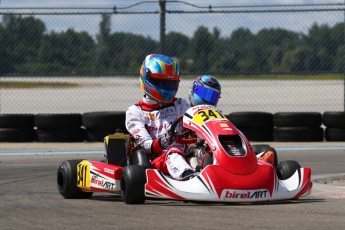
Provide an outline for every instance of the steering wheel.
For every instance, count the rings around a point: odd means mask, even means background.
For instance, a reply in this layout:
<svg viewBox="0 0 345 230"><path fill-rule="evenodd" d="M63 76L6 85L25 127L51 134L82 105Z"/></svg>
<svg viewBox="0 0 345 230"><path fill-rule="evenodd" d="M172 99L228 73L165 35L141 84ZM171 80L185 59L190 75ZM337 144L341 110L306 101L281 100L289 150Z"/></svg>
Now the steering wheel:
<svg viewBox="0 0 345 230"><path fill-rule="evenodd" d="M187 132L182 133L184 134L177 135L177 137L176 142L182 144L188 144L195 143L197 142L197 138L193 131L189 130L187 130ZM177 117L172 123L169 130L168 129L168 133L170 136L174 136L176 132L177 125L182 121L183 116L181 115Z"/></svg>

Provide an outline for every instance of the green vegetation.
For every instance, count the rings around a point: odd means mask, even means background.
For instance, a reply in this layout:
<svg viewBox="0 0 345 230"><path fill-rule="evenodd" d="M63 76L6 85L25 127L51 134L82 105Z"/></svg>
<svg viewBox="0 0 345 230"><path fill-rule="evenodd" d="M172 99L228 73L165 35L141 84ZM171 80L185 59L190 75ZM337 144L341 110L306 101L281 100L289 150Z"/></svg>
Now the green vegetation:
<svg viewBox="0 0 345 230"><path fill-rule="evenodd" d="M3 88L61 88L72 87L76 87L79 85L75 83L57 82L35 82L17 81L0 81L0 89Z"/></svg>
<svg viewBox="0 0 345 230"><path fill-rule="evenodd" d="M234 76L242 73L325 73L329 72L341 74L344 70L344 23L339 23L332 27L314 24L309 30L308 35L277 28L269 28L263 29L255 34L246 28L238 28L227 37L222 35L216 27L210 32L207 27L200 26L191 38L177 32L171 32L166 35L165 54L175 58L179 63L182 72L188 74L199 74L228 75L230 79L251 77ZM72 29L62 32L47 32L44 24L39 18L10 15L2 15L3 19L0 24L0 75L46 75L91 75L98 76L103 75L130 74L137 75L140 64L146 55L152 53L159 53L159 42L150 38L130 33L119 32L111 33L110 15L103 15L99 27L99 32L95 40L87 32L77 32ZM287 76L275 75L256 75L251 78L283 79ZM318 75L313 77L322 78L328 75ZM299 80L303 76L294 76ZM302 78L309 78L307 75Z"/></svg>

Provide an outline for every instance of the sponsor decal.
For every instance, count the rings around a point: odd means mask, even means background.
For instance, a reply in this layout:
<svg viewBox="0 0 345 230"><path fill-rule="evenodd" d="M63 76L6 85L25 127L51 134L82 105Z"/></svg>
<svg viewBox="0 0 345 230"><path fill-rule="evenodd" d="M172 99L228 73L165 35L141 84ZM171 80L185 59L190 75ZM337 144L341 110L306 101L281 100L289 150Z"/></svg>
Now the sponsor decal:
<svg viewBox="0 0 345 230"><path fill-rule="evenodd" d="M225 199L245 200L266 200L268 197L269 192L265 189L261 190L223 190L222 193L222 197Z"/></svg>
<svg viewBox="0 0 345 230"><path fill-rule="evenodd" d="M140 129L136 129L136 130L132 132L131 130L132 136L134 136L140 132Z"/></svg>
<svg viewBox="0 0 345 230"><path fill-rule="evenodd" d="M154 113L146 113L145 116L150 120L155 121L156 119L156 117Z"/></svg>
<svg viewBox="0 0 345 230"><path fill-rule="evenodd" d="M98 179L98 177L97 176L93 176L91 179L91 183L96 185L100 187L103 187L109 190L114 190L115 188L115 184L110 182L103 179Z"/></svg>
<svg viewBox="0 0 345 230"><path fill-rule="evenodd" d="M227 123L220 123L220 127L224 128L229 127Z"/></svg>
<svg viewBox="0 0 345 230"><path fill-rule="evenodd" d="M236 147L235 143L231 140L227 140L229 141L225 141L224 144L226 144L231 153L230 155L236 156L240 156L244 154L241 154L240 150Z"/></svg>
<svg viewBox="0 0 345 230"><path fill-rule="evenodd" d="M171 155L169 154L166 159L166 163L170 170L171 171L174 173L180 172L179 171L177 167L174 167L174 165L172 165L171 160Z"/></svg>
<svg viewBox="0 0 345 230"><path fill-rule="evenodd" d="M147 130L150 132L160 130L166 129L167 128L167 124L163 124L163 126L147 126Z"/></svg>
<svg viewBox="0 0 345 230"><path fill-rule="evenodd" d="M105 168L104 167L104 172L106 172L114 175L115 171L111 169Z"/></svg>
<svg viewBox="0 0 345 230"><path fill-rule="evenodd" d="M192 107L193 112L194 111L197 111L205 109L215 109L216 107L212 105L199 105Z"/></svg>

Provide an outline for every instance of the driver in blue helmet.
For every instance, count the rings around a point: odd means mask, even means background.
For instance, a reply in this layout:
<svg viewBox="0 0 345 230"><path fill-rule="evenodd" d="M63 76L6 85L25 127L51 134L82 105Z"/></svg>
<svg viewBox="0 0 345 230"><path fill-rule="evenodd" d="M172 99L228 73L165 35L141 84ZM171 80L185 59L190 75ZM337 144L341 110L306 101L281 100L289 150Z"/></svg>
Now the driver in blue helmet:
<svg viewBox="0 0 345 230"><path fill-rule="evenodd" d="M190 89L189 95L189 99L191 106L199 105L201 104L205 104L217 106L217 104L221 94L221 86L219 82L213 77L209 75L204 75L197 77L193 82L192 86Z"/></svg>
<svg viewBox="0 0 345 230"><path fill-rule="evenodd" d="M197 77L193 82L189 92L189 97L190 105L193 106L204 104L208 105L217 106L217 104L221 94L221 86L217 79L210 75L203 75ZM190 144L188 150L188 160L190 165L198 171L203 168L207 165L211 164L215 164L217 163L210 150L201 138L197 140L199 141L195 144Z"/></svg>
<svg viewBox="0 0 345 230"><path fill-rule="evenodd" d="M221 86L218 80L214 77L210 75L203 75L196 78L193 82L189 92L189 97L190 105L193 106L203 104L217 106L217 104L221 94ZM208 151L202 148L196 148L197 150L193 149L196 146L194 145L189 146L191 147L195 153L191 155L196 155L199 157L198 164L201 162L204 166L211 163L212 160L214 165L217 160L209 158L210 154L203 154ZM276 165L275 158L276 153L273 149L265 152L260 153L256 153L259 160L267 162L273 165ZM191 165L195 168L195 159L189 159ZM203 161L208 161L207 163ZM200 145L196 147L200 147Z"/></svg>

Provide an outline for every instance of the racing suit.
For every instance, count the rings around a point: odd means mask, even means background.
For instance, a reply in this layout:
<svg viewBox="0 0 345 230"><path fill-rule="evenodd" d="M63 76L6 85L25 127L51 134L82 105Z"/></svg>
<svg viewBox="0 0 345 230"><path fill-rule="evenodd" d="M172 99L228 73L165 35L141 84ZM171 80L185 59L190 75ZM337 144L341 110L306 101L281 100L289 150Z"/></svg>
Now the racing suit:
<svg viewBox="0 0 345 230"><path fill-rule="evenodd" d="M173 102L166 104L160 104L155 100L146 95L142 99L142 100L128 108L126 112L126 127L128 131L134 138L137 144L141 145L142 147L152 160L151 164L156 168L166 174L170 174L174 179L180 179L184 171L188 170L192 170L191 166L185 161L185 150L183 145L174 143L166 147L162 144L162 136L166 135L166 134L169 129L169 125L180 115L184 114L186 110L191 106L183 99L179 98L175 98ZM177 132L182 132L181 122L177 128Z"/></svg>

